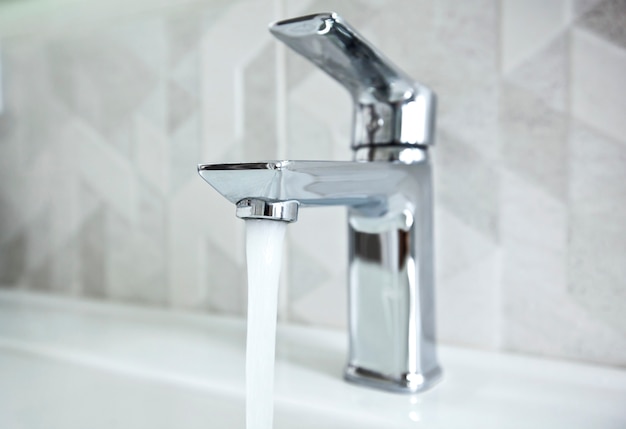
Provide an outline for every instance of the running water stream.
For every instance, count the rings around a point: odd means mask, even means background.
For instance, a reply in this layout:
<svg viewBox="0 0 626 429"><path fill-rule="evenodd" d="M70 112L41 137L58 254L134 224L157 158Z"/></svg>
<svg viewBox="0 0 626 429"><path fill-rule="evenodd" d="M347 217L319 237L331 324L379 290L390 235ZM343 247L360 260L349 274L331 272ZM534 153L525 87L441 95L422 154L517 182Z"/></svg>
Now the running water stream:
<svg viewBox="0 0 626 429"><path fill-rule="evenodd" d="M287 223L280 221L249 219L246 223L247 246L248 290L247 340L246 349L246 429L271 429L273 424L273 398L274 368L278 288L282 255L282 245Z"/></svg>

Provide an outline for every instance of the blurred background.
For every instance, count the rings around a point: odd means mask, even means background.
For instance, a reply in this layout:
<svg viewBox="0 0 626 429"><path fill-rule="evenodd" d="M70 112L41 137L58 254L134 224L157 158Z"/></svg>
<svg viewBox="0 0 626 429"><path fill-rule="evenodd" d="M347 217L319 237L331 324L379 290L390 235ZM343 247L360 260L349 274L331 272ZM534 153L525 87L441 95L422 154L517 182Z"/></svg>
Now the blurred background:
<svg viewBox="0 0 626 429"><path fill-rule="evenodd" d="M621 366L626 366L626 0L505 0L501 1L351 0L347 1L225 0L0 0L0 287L197 312L244 315L246 307L244 222L234 217L234 209L198 177L195 164L280 159L350 160L351 100L339 85L273 40L266 27L273 20L332 9L340 14L402 69L439 93L437 145L432 149L435 166L438 336L441 342ZM343 209L302 210L299 222L289 226L279 315L284 322L346 328L346 229Z"/></svg>

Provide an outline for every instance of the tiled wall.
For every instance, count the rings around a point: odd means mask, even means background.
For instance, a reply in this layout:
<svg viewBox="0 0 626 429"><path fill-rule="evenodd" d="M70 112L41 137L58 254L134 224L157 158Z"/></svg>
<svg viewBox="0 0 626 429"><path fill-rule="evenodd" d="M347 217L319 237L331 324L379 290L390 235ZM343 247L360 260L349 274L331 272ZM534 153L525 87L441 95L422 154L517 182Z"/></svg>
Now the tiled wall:
<svg viewBox="0 0 626 429"><path fill-rule="evenodd" d="M284 2L280 0L184 1L139 4L134 10L102 6L107 2L73 3L45 13L24 13L0 26L4 108L0 118L0 284L11 287L188 309L243 314L246 305L243 221L235 219L233 207L204 184L194 171L197 163L286 158L315 159L349 159L350 99L336 83L273 41L265 27L272 20L316 11L337 10L404 70L439 93L438 143L433 152L436 171L438 333L443 342L626 366L626 0L488 1L365 0ZM288 321L343 327L346 321L346 235L342 208L303 210L299 222L290 226L282 300L282 317ZM16 3L0 5L1 13Z"/></svg>

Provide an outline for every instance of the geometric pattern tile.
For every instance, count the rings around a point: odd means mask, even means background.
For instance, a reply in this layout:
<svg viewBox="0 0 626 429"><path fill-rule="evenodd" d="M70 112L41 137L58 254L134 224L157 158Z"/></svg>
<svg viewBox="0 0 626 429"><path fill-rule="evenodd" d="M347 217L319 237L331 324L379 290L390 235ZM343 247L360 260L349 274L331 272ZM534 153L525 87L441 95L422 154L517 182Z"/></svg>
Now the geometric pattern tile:
<svg viewBox="0 0 626 429"><path fill-rule="evenodd" d="M266 27L281 7L287 16L336 9L412 77L435 89L439 96L438 141L432 152L434 162L438 339L445 342L626 366L626 222L625 86L626 49L625 0L504 1L352 0L340 3L321 0L293 3L241 0L237 2L182 3L105 21L95 28L22 29L3 40L3 109L0 115L0 282L3 286L198 311L243 314L245 310L245 228L230 205L197 178L195 163L249 161L285 156L309 159L349 159L351 101L342 88L302 59L273 42ZM303 210L297 223L289 227L282 289L283 320L346 328L347 239L345 209Z"/></svg>
<svg viewBox="0 0 626 429"><path fill-rule="evenodd" d="M626 134L626 125L623 119L626 108L626 80L624 76L626 72L626 49L601 37L587 29L575 28L571 33L571 113L578 120L586 123L619 141L623 141Z"/></svg>
<svg viewBox="0 0 626 429"><path fill-rule="evenodd" d="M302 323L332 326L344 329L347 321L345 305L339 305L338 302L345 303L345 298L348 292L347 279L348 254L347 249L347 215L345 209L337 207L303 210L299 217L299 221L290 228L287 242L288 286L286 293L289 304L288 314L291 319ZM320 300L320 296L334 295L333 300Z"/></svg>
<svg viewBox="0 0 626 429"><path fill-rule="evenodd" d="M561 112L565 111L568 103L570 51L568 32L564 32L550 41L544 46L535 52L511 72L506 75L506 81L514 84L532 94L552 109Z"/></svg>
<svg viewBox="0 0 626 429"><path fill-rule="evenodd" d="M567 193L567 152L568 120L566 116L552 109L527 91L510 84L503 84L501 89L500 112L500 141L503 161L503 165L526 180L530 180L544 189L556 198L565 200Z"/></svg>
<svg viewBox="0 0 626 429"><path fill-rule="evenodd" d="M582 27L590 30L608 41L617 45L622 48L626 48L626 1L622 0L604 0L590 9L583 15L579 19L578 24Z"/></svg>
<svg viewBox="0 0 626 429"><path fill-rule="evenodd" d="M476 347L493 348L498 346L497 342L499 321L499 309L498 294L499 280L498 276L501 259L501 249L499 243L466 223L459 216L442 205L438 205L435 214L435 228L436 246L435 250L437 291L436 308L438 316L438 336L448 342Z"/></svg>
<svg viewBox="0 0 626 429"><path fill-rule="evenodd" d="M626 145L603 136L583 125L576 123L572 130L570 168L573 187L570 196L570 213L567 287L570 295L575 298L579 305L614 328L626 334L626 315L623 310L623 303L626 298L626 266L623 262L626 258L626 224L624 215L626 206Z"/></svg>
<svg viewBox="0 0 626 429"><path fill-rule="evenodd" d="M539 0L507 0L502 2L501 37L502 48L500 55L503 71L509 72L516 68L561 32L568 24L570 5L570 0L557 0L546 3Z"/></svg>

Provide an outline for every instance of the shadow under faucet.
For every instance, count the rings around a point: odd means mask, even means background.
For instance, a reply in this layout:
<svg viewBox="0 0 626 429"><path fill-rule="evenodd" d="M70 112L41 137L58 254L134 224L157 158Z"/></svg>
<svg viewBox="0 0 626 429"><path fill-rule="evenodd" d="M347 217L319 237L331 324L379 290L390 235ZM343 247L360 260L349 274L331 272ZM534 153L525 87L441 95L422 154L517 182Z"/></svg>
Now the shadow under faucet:
<svg viewBox="0 0 626 429"><path fill-rule="evenodd" d="M297 220L299 207L333 205L348 206L349 256L349 355L344 377L351 382L392 391L414 393L431 387L441 376L435 345L432 175L428 149L434 142L435 96L431 90L412 81L387 60L335 13L324 13L281 21L271 25L270 30L275 36L340 82L349 90L354 100L353 161L270 161L254 163L198 165L198 173L222 195L237 206L237 216L244 218L259 218L289 222Z"/></svg>

